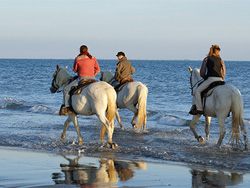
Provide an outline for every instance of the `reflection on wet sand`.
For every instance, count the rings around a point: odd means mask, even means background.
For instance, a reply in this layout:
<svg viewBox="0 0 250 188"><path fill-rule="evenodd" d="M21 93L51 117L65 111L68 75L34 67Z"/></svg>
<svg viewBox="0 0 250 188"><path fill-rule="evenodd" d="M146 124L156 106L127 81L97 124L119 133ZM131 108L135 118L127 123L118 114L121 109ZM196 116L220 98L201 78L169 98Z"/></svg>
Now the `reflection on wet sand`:
<svg viewBox="0 0 250 188"><path fill-rule="evenodd" d="M80 155L72 159L68 157L64 156L63 157L68 160L68 164L60 164L61 170L64 173L53 173L52 176L53 181L57 184L79 184L83 186L88 186L88 185L92 187L96 185L100 185L104 186L103 184L111 183L115 183L119 181L126 181L134 176L134 170L146 170L146 163L140 162L125 161L121 161L113 159L105 159L101 158L99 161L99 167L92 165L79 164L79 160L82 156Z"/></svg>
<svg viewBox="0 0 250 188"><path fill-rule="evenodd" d="M238 184L242 182L243 180L243 174L233 173L218 171L213 171L205 170L199 171L201 170L196 170L192 169L191 171L192 177L192 188L209 188L214 187L219 188L223 188L227 186L233 186Z"/></svg>

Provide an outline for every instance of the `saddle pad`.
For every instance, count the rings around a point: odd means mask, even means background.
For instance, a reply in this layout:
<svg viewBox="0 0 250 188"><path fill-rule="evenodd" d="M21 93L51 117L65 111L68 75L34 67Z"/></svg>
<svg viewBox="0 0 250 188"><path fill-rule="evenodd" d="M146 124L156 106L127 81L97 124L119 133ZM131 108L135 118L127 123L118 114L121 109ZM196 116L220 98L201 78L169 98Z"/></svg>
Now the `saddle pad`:
<svg viewBox="0 0 250 188"><path fill-rule="evenodd" d="M135 81L132 79L134 78L126 78L122 79L123 80L119 83L121 83L119 86L115 88L115 90L117 93L122 90L122 89L127 83Z"/></svg>
<svg viewBox="0 0 250 188"><path fill-rule="evenodd" d="M96 82L95 81L95 79L83 79L80 83L80 85L74 87L70 92L70 96L80 94L84 88L85 88L92 83Z"/></svg>

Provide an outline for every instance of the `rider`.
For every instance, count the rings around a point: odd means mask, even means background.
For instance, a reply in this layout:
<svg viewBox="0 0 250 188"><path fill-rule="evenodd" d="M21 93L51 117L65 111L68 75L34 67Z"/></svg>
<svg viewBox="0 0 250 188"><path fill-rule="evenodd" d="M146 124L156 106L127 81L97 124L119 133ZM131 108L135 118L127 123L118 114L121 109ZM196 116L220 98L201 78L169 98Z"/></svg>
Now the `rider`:
<svg viewBox="0 0 250 188"><path fill-rule="evenodd" d="M77 72L78 74L78 78L66 86L65 87L63 91L64 97L64 105L62 105L60 110L59 115L67 115L72 112L70 109L70 90L71 90L73 86L78 86L80 82L84 79L95 79L95 75L99 72L100 72L100 68L98 63L95 57L90 55L88 51L88 47L86 45L82 45L80 48L80 53L75 59L73 68L73 72Z"/></svg>
<svg viewBox="0 0 250 188"><path fill-rule="evenodd" d="M124 52L120 51L121 52L118 52L116 56L117 56L119 60L118 59L116 70L115 77L114 75L115 80L110 84L115 88L117 88L120 84L122 80L122 79L126 78L130 78L131 76L135 71L135 70L131 63L127 59Z"/></svg>
<svg viewBox="0 0 250 188"><path fill-rule="evenodd" d="M201 92L205 90L210 84L216 81L223 81L225 76L226 70L224 62L220 57L220 47L217 45L212 45L208 54L206 58L204 58L200 71L200 75L205 81L200 85L197 88L194 95L194 101L196 105L193 105L189 113L193 115L202 114L203 114L203 107L201 99Z"/></svg>

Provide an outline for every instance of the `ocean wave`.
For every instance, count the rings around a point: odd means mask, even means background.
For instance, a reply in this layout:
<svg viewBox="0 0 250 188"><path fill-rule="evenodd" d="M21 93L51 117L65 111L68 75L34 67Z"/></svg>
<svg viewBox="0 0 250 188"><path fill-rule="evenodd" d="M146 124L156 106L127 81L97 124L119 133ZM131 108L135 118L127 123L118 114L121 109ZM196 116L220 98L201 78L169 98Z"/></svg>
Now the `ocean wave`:
<svg viewBox="0 0 250 188"><path fill-rule="evenodd" d="M187 124L187 120L182 119L178 117L172 116L167 115L169 116L164 116L159 119L158 122L160 124L165 125L180 126L185 126L183 125Z"/></svg>
<svg viewBox="0 0 250 188"><path fill-rule="evenodd" d="M8 98L3 98L0 102L0 108L3 109L14 109L19 108L23 106L24 106L24 101L16 99Z"/></svg>
<svg viewBox="0 0 250 188"><path fill-rule="evenodd" d="M50 114L58 115L59 113L59 109L54 108L50 108L42 105L37 105L32 107L27 111L34 113Z"/></svg>

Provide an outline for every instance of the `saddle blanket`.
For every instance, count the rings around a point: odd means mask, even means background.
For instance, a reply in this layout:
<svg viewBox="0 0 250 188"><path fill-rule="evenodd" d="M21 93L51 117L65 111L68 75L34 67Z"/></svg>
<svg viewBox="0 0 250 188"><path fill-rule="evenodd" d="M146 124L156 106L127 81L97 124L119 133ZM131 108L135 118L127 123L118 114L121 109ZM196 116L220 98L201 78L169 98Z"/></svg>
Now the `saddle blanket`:
<svg viewBox="0 0 250 188"><path fill-rule="evenodd" d="M92 83L96 82L96 80L94 79L83 79L78 86L74 86L74 87L70 92L70 96L75 95L77 95L81 93L84 88L85 88Z"/></svg>
<svg viewBox="0 0 250 188"><path fill-rule="evenodd" d="M203 91L202 90L201 97L202 98L203 98L207 97L211 95L216 86L223 85L225 84L225 81L216 81L212 83L208 86L208 88Z"/></svg>
<svg viewBox="0 0 250 188"><path fill-rule="evenodd" d="M122 89L126 84L130 82L134 82L133 78L126 78L122 79L120 83L121 83L117 88L116 86L115 90L117 93L122 90Z"/></svg>

